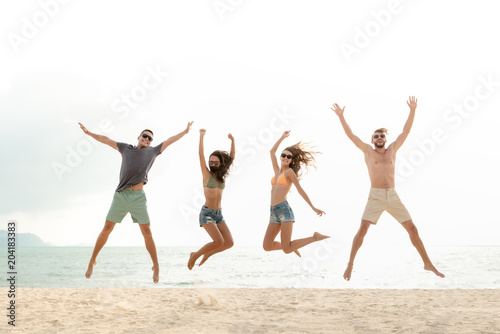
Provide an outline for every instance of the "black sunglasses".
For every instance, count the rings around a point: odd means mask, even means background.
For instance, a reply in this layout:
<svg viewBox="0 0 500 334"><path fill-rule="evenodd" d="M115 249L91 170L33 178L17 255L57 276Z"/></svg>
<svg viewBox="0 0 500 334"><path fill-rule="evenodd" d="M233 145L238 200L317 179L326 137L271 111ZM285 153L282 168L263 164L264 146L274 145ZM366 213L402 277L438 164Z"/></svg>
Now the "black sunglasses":
<svg viewBox="0 0 500 334"><path fill-rule="evenodd" d="M213 165L214 166L218 166L219 165L219 161L209 161L209 165L212 166Z"/></svg>
<svg viewBox="0 0 500 334"><path fill-rule="evenodd" d="M375 139L379 138L377 137L384 138L385 138L385 134L379 134L381 135L376 134L372 137Z"/></svg>
<svg viewBox="0 0 500 334"><path fill-rule="evenodd" d="M142 137L145 138L147 138L151 143L153 140L154 139L150 136L146 134L142 134Z"/></svg>
<svg viewBox="0 0 500 334"><path fill-rule="evenodd" d="M281 156L283 158L287 157L285 158L290 159L294 156L291 155L288 155L284 153L282 153Z"/></svg>

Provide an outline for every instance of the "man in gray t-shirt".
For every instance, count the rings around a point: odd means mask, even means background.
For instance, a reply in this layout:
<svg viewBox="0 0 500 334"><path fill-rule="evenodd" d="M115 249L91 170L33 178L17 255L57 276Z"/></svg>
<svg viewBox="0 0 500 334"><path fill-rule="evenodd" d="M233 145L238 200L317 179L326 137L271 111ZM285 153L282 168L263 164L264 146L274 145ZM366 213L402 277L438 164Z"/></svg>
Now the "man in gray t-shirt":
<svg viewBox="0 0 500 334"><path fill-rule="evenodd" d="M115 225L121 222L129 212L134 223L138 223L145 240L146 247L151 257L153 264L153 280L156 284L159 280L159 265L154 241L151 233L149 216L147 210L147 200L144 192L143 187L148 181L148 173L156 158L160 154L170 145L178 140L188 133L193 122L189 122L185 130L154 147L150 147L153 140L153 132L147 129L142 131L139 137L137 146L132 145L120 142L116 142L105 136L95 134L90 132L80 123L79 124L84 133L90 136L100 142L108 145L114 149L119 151L122 156L122 161L119 184L117 188L103 228L97 239L85 277L90 278L93 272L97 256L107 240Z"/></svg>

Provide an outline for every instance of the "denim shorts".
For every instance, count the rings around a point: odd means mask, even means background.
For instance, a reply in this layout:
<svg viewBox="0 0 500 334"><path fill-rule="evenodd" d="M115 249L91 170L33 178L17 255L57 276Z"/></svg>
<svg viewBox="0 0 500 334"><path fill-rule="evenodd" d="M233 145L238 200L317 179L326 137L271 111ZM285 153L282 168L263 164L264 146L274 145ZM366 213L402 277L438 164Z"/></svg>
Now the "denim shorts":
<svg viewBox="0 0 500 334"><path fill-rule="evenodd" d="M222 210L220 208L219 210L210 208L206 206L203 206L200 213L199 217L199 221L200 227L205 224L207 224L213 222L217 224L224 222L224 218L222 214Z"/></svg>
<svg viewBox="0 0 500 334"><path fill-rule="evenodd" d="M285 201L273 206L271 206L270 211L270 223L281 224L282 222L286 222L290 221L294 222L295 221L293 212L287 201Z"/></svg>

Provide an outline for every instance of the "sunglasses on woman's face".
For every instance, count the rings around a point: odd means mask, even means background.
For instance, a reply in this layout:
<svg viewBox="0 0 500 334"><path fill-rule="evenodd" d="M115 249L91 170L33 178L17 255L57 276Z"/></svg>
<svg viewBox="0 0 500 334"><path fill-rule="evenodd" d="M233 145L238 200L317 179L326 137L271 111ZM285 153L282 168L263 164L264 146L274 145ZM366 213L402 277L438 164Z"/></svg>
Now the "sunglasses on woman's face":
<svg viewBox="0 0 500 334"><path fill-rule="evenodd" d="M153 140L154 139L150 136L146 134L142 134L142 137L145 138L147 138L151 143Z"/></svg>
<svg viewBox="0 0 500 334"><path fill-rule="evenodd" d="M285 158L290 159L294 156L291 155L288 155L284 153L282 153L281 156L283 158L287 157Z"/></svg>
<svg viewBox="0 0 500 334"><path fill-rule="evenodd" d="M214 166L218 166L220 164L219 161L209 161L209 165L212 166L213 165Z"/></svg>
<svg viewBox="0 0 500 334"><path fill-rule="evenodd" d="M380 137L381 138L385 138L385 134L379 134L381 135L375 134L373 137L373 139L376 139Z"/></svg>

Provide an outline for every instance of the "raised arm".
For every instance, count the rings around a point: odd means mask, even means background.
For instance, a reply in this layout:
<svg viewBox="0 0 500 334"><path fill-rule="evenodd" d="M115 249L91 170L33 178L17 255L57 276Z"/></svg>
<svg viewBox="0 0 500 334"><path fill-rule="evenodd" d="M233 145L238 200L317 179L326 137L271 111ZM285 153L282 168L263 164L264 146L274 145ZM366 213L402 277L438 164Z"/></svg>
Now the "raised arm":
<svg viewBox="0 0 500 334"><path fill-rule="evenodd" d="M206 162L204 154L204 137L206 133L206 130L204 129L200 129L199 151L200 166L203 174L205 175L205 174L209 173L209 171L206 165Z"/></svg>
<svg viewBox="0 0 500 334"><path fill-rule="evenodd" d="M87 130L87 128L80 123L78 123L85 134L89 135L90 136L96 140L111 147L116 150L119 150L116 142L105 136L101 135L94 134Z"/></svg>
<svg viewBox="0 0 500 334"><path fill-rule="evenodd" d="M176 135L169 138L162 143L161 152L163 152L166 148L180 139L190 131L190 127L192 126L193 122L194 121L190 122L189 122L185 130Z"/></svg>
<svg viewBox="0 0 500 334"><path fill-rule="evenodd" d="M275 173L278 173L280 168L276 157L276 153L279 146L284 139L289 136L290 131L285 131L282 136L278 140L271 149L270 152L273 169Z"/></svg>
<svg viewBox="0 0 500 334"><path fill-rule="evenodd" d="M230 155L233 161L234 161L235 157L235 141L233 136L231 135L233 134L228 134L228 138L231 140L231 144Z"/></svg>
<svg viewBox="0 0 500 334"><path fill-rule="evenodd" d="M399 150L399 149L405 141L409 134L414 120L416 107L417 107L417 103L418 99L417 100L414 96L410 96L408 102L407 100L407 104L410 108L410 112L407 120L405 124L402 132L397 138L393 144L394 146L395 151Z"/></svg>
<svg viewBox="0 0 500 334"><path fill-rule="evenodd" d="M301 186L297 177L294 171L290 169L287 169L285 176L292 181L292 182L295 186L298 192L310 206L317 215L321 216L326 213L325 212L321 210L314 207L308 196Z"/></svg>
<svg viewBox="0 0 500 334"><path fill-rule="evenodd" d="M358 136L354 135L351 129L347 123L345 119L343 113L344 115L345 105L342 109L338 104L335 103L331 109L336 113L346 134L351 141L360 149L364 152L368 149L371 149L371 146L368 144L363 142Z"/></svg>

